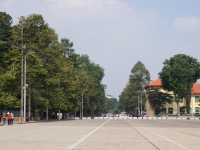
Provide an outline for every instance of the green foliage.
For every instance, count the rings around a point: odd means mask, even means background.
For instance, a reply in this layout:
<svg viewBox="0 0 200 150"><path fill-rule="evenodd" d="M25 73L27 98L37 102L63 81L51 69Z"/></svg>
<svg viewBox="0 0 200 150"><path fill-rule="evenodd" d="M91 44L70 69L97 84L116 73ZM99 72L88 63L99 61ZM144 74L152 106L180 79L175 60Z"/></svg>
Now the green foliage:
<svg viewBox="0 0 200 150"><path fill-rule="evenodd" d="M148 83L150 79L150 75L148 71L145 67L143 63L139 61L140 62L137 62L131 71L130 78L129 76L129 81L127 85L123 91L120 96L120 106L122 110L124 110L129 113L135 112L137 110L138 100L138 96L142 96L143 101L143 105L142 107L144 108L145 99L144 90L144 86Z"/></svg>
<svg viewBox="0 0 200 150"><path fill-rule="evenodd" d="M108 113L119 113L119 104L116 98L106 98L105 105L105 112Z"/></svg>
<svg viewBox="0 0 200 150"><path fill-rule="evenodd" d="M20 90L21 64L21 59L22 55L21 50L23 45L25 51L23 53L27 58L27 81L28 87L27 92L27 98L31 100L32 113L37 112L43 113L48 108L52 112L59 112L57 111L70 112L79 111L81 96L83 92L84 95L85 103L84 103L86 110L92 114L103 111L103 108L105 100L105 86L101 83L104 76L104 70L98 65L90 61L89 57L86 55L82 55L76 54L73 48L73 44L70 40L65 38L59 41L58 37L54 30L46 23L41 15L35 14L25 17L20 17L18 24L11 26L12 18L5 13L0 13L0 32L4 34L0 36L0 48L6 50L4 57L0 58L1 65L4 65L5 70L0 73L0 108L5 109L9 108L14 109L19 107L20 97L21 97ZM5 43L5 39L9 39L9 47L1 43Z"/></svg>
<svg viewBox="0 0 200 150"><path fill-rule="evenodd" d="M80 97L83 94L86 101L85 102L85 107L84 107L87 114L89 113L93 116L95 114L103 112L104 108L103 108L105 101L105 90L104 86L101 82L103 78L104 74L104 72L102 68L98 65L94 64L95 63L90 62L89 58L87 55L84 55L80 56L76 56L76 61L74 64L77 80L77 86L79 93Z"/></svg>
<svg viewBox="0 0 200 150"><path fill-rule="evenodd" d="M71 40L67 39L61 39L61 44L63 51L65 57L70 57L74 54L73 43L69 41Z"/></svg>
<svg viewBox="0 0 200 150"><path fill-rule="evenodd" d="M200 63L194 58L190 56L188 56L184 54L178 54L167 60L164 63L164 64L163 68L160 74L160 77L162 81L163 85L163 87L169 91L173 91L175 95L176 101L178 102L180 98L185 98L187 103L187 112L190 113L190 107L191 93L191 89L193 85L200 77Z"/></svg>
<svg viewBox="0 0 200 150"><path fill-rule="evenodd" d="M13 51L12 53L8 51L11 49L12 33L12 29L11 24L12 26L12 17L8 14L4 12L0 12L0 109L14 109L18 108L19 104L18 95L16 94L17 88L16 89L17 81L17 72L18 66L16 63L12 63L11 65L10 61L15 62L17 58L17 56Z"/></svg>
<svg viewBox="0 0 200 150"><path fill-rule="evenodd" d="M0 106L1 110L4 109L18 109L20 104L18 100L17 100L15 96L10 95L9 93L5 93L1 91L0 94Z"/></svg>
<svg viewBox="0 0 200 150"><path fill-rule="evenodd" d="M11 28L12 20L11 16L4 12L0 12L0 55L2 55L2 53L6 51L10 48L11 32Z"/></svg>

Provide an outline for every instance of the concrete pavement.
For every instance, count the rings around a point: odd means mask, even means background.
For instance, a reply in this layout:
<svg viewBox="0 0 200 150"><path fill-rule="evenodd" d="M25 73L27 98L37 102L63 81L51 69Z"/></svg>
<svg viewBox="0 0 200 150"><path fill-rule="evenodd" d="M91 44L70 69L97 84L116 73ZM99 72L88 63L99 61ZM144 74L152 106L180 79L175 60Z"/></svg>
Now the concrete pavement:
<svg viewBox="0 0 200 150"><path fill-rule="evenodd" d="M0 149L5 150L52 150L121 150L200 150L200 143L199 145L200 138L200 120L81 120L75 120L73 121L63 121L40 123L35 123L20 125L9 126L0 127Z"/></svg>

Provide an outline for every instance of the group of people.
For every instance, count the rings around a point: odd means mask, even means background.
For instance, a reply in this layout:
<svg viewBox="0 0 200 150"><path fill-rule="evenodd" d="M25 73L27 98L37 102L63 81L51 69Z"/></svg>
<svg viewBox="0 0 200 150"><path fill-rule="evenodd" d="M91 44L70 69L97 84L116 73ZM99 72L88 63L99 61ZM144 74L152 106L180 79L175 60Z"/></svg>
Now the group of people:
<svg viewBox="0 0 200 150"><path fill-rule="evenodd" d="M5 124L9 125L12 125L14 121L14 114L12 112L9 112L5 113L0 113L0 124L7 125Z"/></svg>

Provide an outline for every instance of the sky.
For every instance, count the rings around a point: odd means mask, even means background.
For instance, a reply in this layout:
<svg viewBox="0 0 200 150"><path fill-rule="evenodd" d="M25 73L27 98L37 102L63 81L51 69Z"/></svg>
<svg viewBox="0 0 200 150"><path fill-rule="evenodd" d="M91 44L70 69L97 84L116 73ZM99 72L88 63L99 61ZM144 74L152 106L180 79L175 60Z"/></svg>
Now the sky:
<svg viewBox="0 0 200 150"><path fill-rule="evenodd" d="M183 53L194 57L200 60L200 1L198 0L124 0L0 0L0 11L5 11L13 17L14 22L17 22L20 16L26 16L33 13L42 14L48 24L56 30L60 38L68 38L74 42L74 47L78 53L89 55L92 61L101 65L105 71L105 77L103 82L107 85L107 94L118 97L128 81L131 69L137 61L142 61L151 74L151 79L158 79L158 74L162 68L164 60L169 58L178 53Z"/></svg>

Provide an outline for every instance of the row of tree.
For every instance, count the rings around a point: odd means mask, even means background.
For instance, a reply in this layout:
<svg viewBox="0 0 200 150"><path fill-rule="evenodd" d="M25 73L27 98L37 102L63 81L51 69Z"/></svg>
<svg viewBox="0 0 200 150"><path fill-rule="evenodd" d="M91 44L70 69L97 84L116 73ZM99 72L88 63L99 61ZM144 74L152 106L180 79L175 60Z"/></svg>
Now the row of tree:
<svg viewBox="0 0 200 150"><path fill-rule="evenodd" d="M104 71L102 67L92 62L87 55L80 55L75 52L73 48L73 43L67 39L63 39L59 40L58 36L52 28L46 23L41 15L34 14L27 17L20 17L18 23L13 25L13 21L11 16L5 12L0 12L0 110L7 110L12 109L19 110L20 106L21 90L21 61L22 55L26 55L27 63L27 93L29 117L43 116L49 110L49 115L53 117L57 111L68 112L80 112L81 99L84 98L84 115L92 115L101 113L106 111L105 104L106 100L105 95L105 85L102 84L102 80L104 76Z"/></svg>
<svg viewBox="0 0 200 150"><path fill-rule="evenodd" d="M160 91L162 90L149 88L145 90L144 87L148 84L150 80L150 76L148 71L145 67L141 62L137 62L131 71L131 75L130 75L128 84L124 89L120 96L120 103L121 109L129 113L139 113L139 111L144 110L144 105L147 98L148 98L151 106L155 109L156 113L160 113L164 107L166 103L170 103L174 100L177 104L178 112L176 113L180 114L180 110L179 105L180 101L184 99L186 100L186 109L188 114L190 114L190 105L191 101L192 89L193 84L197 82L198 79L200 79L200 62L196 59L190 56L183 54L177 54L170 58L165 60L162 70L159 74L160 78L162 82L162 85L165 90L173 92L173 94ZM145 93L148 97L144 97ZM142 101L143 99L143 103L141 103Z"/></svg>

